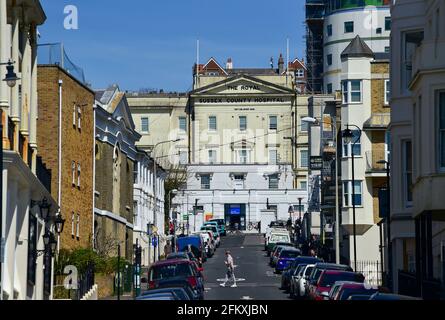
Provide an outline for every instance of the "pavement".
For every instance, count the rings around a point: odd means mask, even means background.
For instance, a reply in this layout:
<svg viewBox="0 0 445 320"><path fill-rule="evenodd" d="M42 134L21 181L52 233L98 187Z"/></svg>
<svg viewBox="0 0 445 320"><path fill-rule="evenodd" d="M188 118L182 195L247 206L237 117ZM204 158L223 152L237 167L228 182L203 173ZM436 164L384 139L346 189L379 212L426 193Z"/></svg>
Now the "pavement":
<svg viewBox="0 0 445 320"><path fill-rule="evenodd" d="M221 245L217 250L214 256L208 260L204 265L205 291L205 300L288 300L290 296L279 289L281 280L281 275L274 274L273 270L268 264L269 260L264 250L264 237L258 233L254 234L243 234L229 235L222 237ZM235 266L234 273L237 280L237 288L230 288L231 282L228 283L226 288L219 285L225 277L227 269L224 263L225 253L226 250L231 251Z"/></svg>

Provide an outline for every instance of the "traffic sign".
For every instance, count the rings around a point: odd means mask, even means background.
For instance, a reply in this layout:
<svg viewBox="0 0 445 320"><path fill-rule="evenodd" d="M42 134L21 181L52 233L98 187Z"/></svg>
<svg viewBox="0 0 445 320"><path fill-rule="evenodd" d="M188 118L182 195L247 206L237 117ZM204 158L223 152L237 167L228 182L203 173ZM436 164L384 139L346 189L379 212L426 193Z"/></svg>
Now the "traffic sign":
<svg viewBox="0 0 445 320"><path fill-rule="evenodd" d="M155 247L157 247L158 242L157 237L153 237L152 240L152 245Z"/></svg>

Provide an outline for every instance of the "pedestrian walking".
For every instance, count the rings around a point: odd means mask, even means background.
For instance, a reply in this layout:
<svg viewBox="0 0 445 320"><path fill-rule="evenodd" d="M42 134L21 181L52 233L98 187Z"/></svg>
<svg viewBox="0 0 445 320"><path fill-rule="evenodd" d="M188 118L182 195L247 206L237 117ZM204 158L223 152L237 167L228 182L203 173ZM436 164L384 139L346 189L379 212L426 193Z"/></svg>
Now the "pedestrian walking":
<svg viewBox="0 0 445 320"><path fill-rule="evenodd" d="M237 287L236 280L234 273L234 263L233 258L231 255L230 251L226 251L225 253L226 257L225 260L225 264L227 268L227 271L224 282L220 284L220 286L225 287L227 282L231 279L233 282L233 284L231 286L232 288Z"/></svg>

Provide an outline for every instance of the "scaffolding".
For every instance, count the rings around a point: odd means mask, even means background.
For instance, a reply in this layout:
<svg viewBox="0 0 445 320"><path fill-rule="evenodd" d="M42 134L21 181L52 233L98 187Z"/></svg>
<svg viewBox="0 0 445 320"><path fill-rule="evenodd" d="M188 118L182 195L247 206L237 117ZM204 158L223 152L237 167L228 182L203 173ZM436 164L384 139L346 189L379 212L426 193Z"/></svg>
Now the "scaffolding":
<svg viewBox="0 0 445 320"><path fill-rule="evenodd" d="M323 25L325 12L326 0L306 0L306 33L305 37L306 41L306 54L308 77L308 91L312 93L321 93L323 90L323 80L322 76L323 70Z"/></svg>

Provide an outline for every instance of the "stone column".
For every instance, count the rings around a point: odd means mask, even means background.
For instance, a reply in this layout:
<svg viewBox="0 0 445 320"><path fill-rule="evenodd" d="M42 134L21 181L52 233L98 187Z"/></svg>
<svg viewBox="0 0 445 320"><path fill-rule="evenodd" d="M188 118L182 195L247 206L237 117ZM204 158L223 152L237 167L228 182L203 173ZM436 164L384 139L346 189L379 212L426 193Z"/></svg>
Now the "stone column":
<svg viewBox="0 0 445 320"><path fill-rule="evenodd" d="M7 207L6 214L4 230L7 232L3 234L6 241L5 246L4 268L3 272L4 272L2 284L4 286L3 290L9 295L8 300L12 300L14 295L14 281L15 263L15 259L17 240L16 226L18 210L19 209L17 203L18 183L13 176L8 176L8 180L7 191L8 189L7 202L3 205Z"/></svg>
<svg viewBox="0 0 445 320"><path fill-rule="evenodd" d="M9 102L9 98L10 90L5 81L2 81L6 73L6 66L1 64L0 69L0 106L3 110L2 117L0 120L3 124L3 133L2 131L3 147L8 150L10 146L8 138L8 124ZM7 22L7 6L6 1L0 1L0 62L4 63L8 62L10 53L10 37L11 29Z"/></svg>
<svg viewBox="0 0 445 320"><path fill-rule="evenodd" d="M20 131L25 137L29 137L29 123L31 100L31 70L32 66L31 55L31 49L30 40L29 36L31 31L30 25L23 21L22 30L22 38L23 48L22 71L21 75L22 81L22 91L21 98L22 102L21 111L21 124Z"/></svg>
<svg viewBox="0 0 445 320"><path fill-rule="evenodd" d="M36 173L36 167L37 145L37 125L38 111L37 82L37 29L34 23L30 29L31 60L31 74L30 107L29 134L30 132L29 141L31 149L29 152L32 152L32 164L30 164L33 172Z"/></svg>

